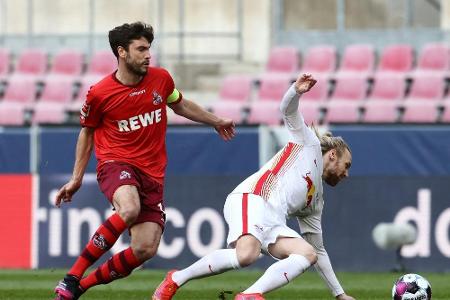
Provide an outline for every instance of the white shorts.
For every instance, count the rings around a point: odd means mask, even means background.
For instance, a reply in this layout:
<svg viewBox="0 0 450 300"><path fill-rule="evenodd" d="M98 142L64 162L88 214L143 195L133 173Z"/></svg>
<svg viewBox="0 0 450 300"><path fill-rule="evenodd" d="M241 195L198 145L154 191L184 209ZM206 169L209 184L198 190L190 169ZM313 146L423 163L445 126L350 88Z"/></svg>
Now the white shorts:
<svg viewBox="0 0 450 300"><path fill-rule="evenodd" d="M269 245L275 243L278 237L286 237L301 238L300 234L287 226L285 217L283 212L276 211L270 204L258 195L237 193L228 195L224 207L224 217L229 227L229 231L227 239L227 246L234 248L235 244L239 237L247 234L251 234L261 242L263 253L268 254L268 249Z"/></svg>

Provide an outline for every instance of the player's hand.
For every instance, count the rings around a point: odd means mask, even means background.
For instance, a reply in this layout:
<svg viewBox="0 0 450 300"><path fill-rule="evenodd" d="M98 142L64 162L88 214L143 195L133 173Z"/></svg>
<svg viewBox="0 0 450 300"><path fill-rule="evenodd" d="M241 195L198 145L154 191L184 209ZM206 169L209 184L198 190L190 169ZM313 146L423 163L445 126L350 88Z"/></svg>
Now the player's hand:
<svg viewBox="0 0 450 300"><path fill-rule="evenodd" d="M56 196L55 202L55 206L60 207L62 202L71 202L73 194L75 194L78 189L79 189L81 185L81 181L76 181L72 179L67 183L63 186L61 187Z"/></svg>
<svg viewBox="0 0 450 300"><path fill-rule="evenodd" d="M337 296L336 295L336 299L339 300L355 300L355 298L351 297L352 296L346 295L345 293Z"/></svg>
<svg viewBox="0 0 450 300"><path fill-rule="evenodd" d="M223 139L226 141L230 141L235 135L235 125L233 120L229 119L220 119L220 120L217 125L213 126L217 132L221 137Z"/></svg>
<svg viewBox="0 0 450 300"><path fill-rule="evenodd" d="M309 91L316 83L318 81L316 80L309 74L303 74L298 77L295 83L295 89L297 94L302 94Z"/></svg>

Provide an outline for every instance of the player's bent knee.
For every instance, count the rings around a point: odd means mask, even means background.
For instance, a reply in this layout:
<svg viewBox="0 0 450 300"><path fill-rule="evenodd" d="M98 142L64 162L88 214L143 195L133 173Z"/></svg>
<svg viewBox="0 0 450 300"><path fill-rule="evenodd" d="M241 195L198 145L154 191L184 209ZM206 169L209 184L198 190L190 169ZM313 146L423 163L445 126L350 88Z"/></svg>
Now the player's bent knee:
<svg viewBox="0 0 450 300"><path fill-rule="evenodd" d="M141 261L145 261L155 256L157 252L157 246L144 244L141 244L133 246L133 252L137 258Z"/></svg>
<svg viewBox="0 0 450 300"><path fill-rule="evenodd" d="M129 225L133 224L136 220L139 214L139 207L132 206L129 206L125 207L121 207L121 208L118 213L124 221L126 223Z"/></svg>
<svg viewBox="0 0 450 300"><path fill-rule="evenodd" d="M304 255L312 265L316 263L318 259L318 256L315 250L311 247L311 250L309 251Z"/></svg>
<svg viewBox="0 0 450 300"><path fill-rule="evenodd" d="M254 237L250 235L242 236L238 241L236 245L237 258L241 267L245 267L250 265L254 263L258 259L261 252L261 243Z"/></svg>

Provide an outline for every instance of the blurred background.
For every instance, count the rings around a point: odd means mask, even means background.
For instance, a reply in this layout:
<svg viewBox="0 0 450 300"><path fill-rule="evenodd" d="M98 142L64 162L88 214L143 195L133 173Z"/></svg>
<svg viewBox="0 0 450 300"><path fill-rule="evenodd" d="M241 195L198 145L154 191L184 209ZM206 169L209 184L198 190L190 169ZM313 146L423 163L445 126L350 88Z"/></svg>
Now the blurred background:
<svg viewBox="0 0 450 300"><path fill-rule="evenodd" d="M169 70L183 95L220 115L233 118L238 126L236 139L228 143L221 141L211 128L199 126L170 113L167 140L169 160L165 194L168 222L157 257L146 263L147 268L179 268L215 249L224 247L227 230L222 214L222 207L227 194L242 180L254 172L282 146L286 138L278 108L282 95L299 73L311 73L319 83L301 99L300 110L307 121L344 137L352 149L353 161L349 179L333 189L326 187L323 223L325 244L337 271L389 271L397 265L395 249L380 249L372 238L373 229L380 223L412 224L416 231L415 241L399 250L408 269L414 271L450 271L450 99L448 93L450 73L450 0L135 0L131 1L105 0L0 0L0 262L0 268L68 268L96 229L112 211L97 185L95 174L95 158L91 159L83 185L71 204L58 209L53 206L54 193L71 175L78 131L78 111L90 86L117 68L106 37L109 30L126 22L143 21L155 27L155 39L152 46L152 64ZM116 253L127 245L129 238L124 235L111 251ZM261 260L259 268L271 261Z"/></svg>

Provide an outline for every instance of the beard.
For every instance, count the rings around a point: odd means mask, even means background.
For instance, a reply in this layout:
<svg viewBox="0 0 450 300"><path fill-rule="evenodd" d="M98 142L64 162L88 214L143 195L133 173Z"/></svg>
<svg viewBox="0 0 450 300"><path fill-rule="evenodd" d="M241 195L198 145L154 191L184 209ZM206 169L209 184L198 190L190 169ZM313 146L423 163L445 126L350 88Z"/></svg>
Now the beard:
<svg viewBox="0 0 450 300"><path fill-rule="evenodd" d="M134 74L139 76L143 76L147 74L148 68L142 65L132 61L128 56L125 62L125 64L128 71Z"/></svg>
<svg viewBox="0 0 450 300"><path fill-rule="evenodd" d="M337 185L338 184L340 180L339 177L333 174L329 174L331 175L326 176L324 179L325 182L329 185L333 187Z"/></svg>

